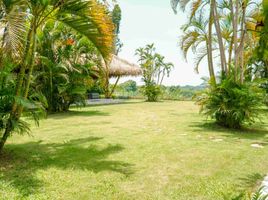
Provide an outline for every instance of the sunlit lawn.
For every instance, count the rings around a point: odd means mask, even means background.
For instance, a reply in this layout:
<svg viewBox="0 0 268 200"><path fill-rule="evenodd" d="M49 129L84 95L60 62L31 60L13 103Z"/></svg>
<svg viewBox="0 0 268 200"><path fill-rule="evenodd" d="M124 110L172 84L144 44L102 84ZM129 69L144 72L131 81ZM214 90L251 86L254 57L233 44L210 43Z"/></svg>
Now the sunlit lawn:
<svg viewBox="0 0 268 200"><path fill-rule="evenodd" d="M216 200L223 198L223 194L238 193L240 189L249 189L254 186L258 178L268 173L268 120L264 118L264 124L255 125L255 130L238 132L226 130L206 123L204 116L198 114L198 108L191 102L161 102L157 103L135 102L124 103L126 104L89 107L79 109L73 109L70 113L52 115L46 120L42 120L40 128L34 128L31 136L14 136L8 143L0 164L0 198L5 200L14 199L58 199L71 200L75 199L84 200L121 200L126 199L145 200L149 199L156 200L174 199L189 200L193 199ZM251 144L260 143L264 148L252 148Z"/></svg>

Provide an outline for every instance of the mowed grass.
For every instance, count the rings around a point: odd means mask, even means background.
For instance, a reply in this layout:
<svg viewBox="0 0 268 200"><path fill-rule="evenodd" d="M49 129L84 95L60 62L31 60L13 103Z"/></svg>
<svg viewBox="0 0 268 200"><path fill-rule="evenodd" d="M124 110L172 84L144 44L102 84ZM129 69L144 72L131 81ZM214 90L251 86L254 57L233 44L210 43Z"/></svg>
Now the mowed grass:
<svg viewBox="0 0 268 200"><path fill-rule="evenodd" d="M80 109L74 109L68 113L50 115L47 120L42 120L39 128L33 127L32 136L19 136L15 135L9 140L1 159L0 168L0 198L5 200L14 199L28 199L97 200L145 200L150 199L154 200L179 199L216 200L223 199L224 195L238 194L242 190L251 190L259 179L268 172L268 119L264 119L264 123L255 125L252 130L237 131L224 129L213 125L198 113L198 107L192 102L174 102L170 101L157 103L137 102L133 101L124 104L101 106L93 106ZM252 148L251 144L260 144L265 148Z"/></svg>

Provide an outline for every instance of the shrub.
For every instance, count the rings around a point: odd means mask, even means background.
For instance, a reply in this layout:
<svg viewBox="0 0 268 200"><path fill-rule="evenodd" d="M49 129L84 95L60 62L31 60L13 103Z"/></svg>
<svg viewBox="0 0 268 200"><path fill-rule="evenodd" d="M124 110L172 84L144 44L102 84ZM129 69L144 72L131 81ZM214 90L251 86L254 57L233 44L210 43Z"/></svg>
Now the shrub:
<svg viewBox="0 0 268 200"><path fill-rule="evenodd" d="M264 98L264 102L268 107L268 81L264 82L261 86L261 89L262 87L265 91L266 92Z"/></svg>
<svg viewBox="0 0 268 200"><path fill-rule="evenodd" d="M223 80L215 86L210 86L203 94L196 96L197 104L201 106L201 112L212 118L216 120L216 123L222 126L230 128L240 128L245 123L254 123L256 119L259 119L259 109L262 104L262 90L260 89L252 83L246 83L242 84L238 83L231 78L227 78Z"/></svg>
<svg viewBox="0 0 268 200"><path fill-rule="evenodd" d="M147 97L147 101L151 102L155 102L158 101L159 98L161 94L161 90L160 86L159 86L154 83L147 83L142 89L143 94Z"/></svg>

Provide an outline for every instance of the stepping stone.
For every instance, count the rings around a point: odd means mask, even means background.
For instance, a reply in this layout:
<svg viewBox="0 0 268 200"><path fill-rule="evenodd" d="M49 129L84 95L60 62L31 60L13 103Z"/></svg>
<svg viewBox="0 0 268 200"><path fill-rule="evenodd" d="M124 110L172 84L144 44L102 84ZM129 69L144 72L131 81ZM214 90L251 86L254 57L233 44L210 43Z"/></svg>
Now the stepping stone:
<svg viewBox="0 0 268 200"><path fill-rule="evenodd" d="M251 144L251 147L256 148L263 148L265 147L259 144Z"/></svg>

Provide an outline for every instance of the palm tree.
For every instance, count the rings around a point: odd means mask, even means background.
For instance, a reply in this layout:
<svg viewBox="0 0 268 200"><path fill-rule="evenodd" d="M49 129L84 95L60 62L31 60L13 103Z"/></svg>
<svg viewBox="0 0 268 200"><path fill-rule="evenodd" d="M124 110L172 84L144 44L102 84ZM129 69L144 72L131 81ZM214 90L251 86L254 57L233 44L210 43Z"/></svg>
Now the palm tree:
<svg viewBox="0 0 268 200"><path fill-rule="evenodd" d="M6 19L13 19L4 24L4 29L7 30L13 27L9 32L13 38L12 40L7 37L3 38L4 41L8 39L12 42L12 47L18 47L12 50L15 54L15 55L21 52L19 42L21 41L13 39L23 37L25 41L19 62L20 66L18 76L16 81L15 98L21 98L28 99L29 91L33 70L35 60L36 40L37 31L48 22L52 21L65 24L86 37L93 43L102 55L105 60L109 60L110 53L113 47L113 24L107 13L106 7L94 0L68 0L64 1L60 0L23 0L19 1L11 0L1 0L1 6L5 8L12 8L11 11L16 10L19 12L6 12ZM11 132L15 130L14 122L19 120L23 110L23 106L14 101L10 113L10 117L6 126L2 137L0 141L0 151L2 150L5 143ZM24 20L17 20L21 17L22 13L25 15ZM26 32L26 37L23 36Z"/></svg>
<svg viewBox="0 0 268 200"><path fill-rule="evenodd" d="M208 30L206 30L208 43L207 49L209 68L213 68L212 52L213 40L213 32L217 37L217 41L218 47L221 63L221 72L227 76L231 69L234 65L234 75L236 80L242 83L244 82L245 65L247 60L245 56L247 51L253 48L246 44L246 41L250 41L251 38L254 37L254 33L250 33L247 26L257 12L259 12L259 5L254 1L250 0L244 1L246 0L226 0L222 1L212 0L203 1L179 0L171 0L173 8L175 10L179 3L184 10L187 4L191 4L190 24L194 17L200 12L207 18L208 24ZM204 12L209 10L210 12L209 16L205 15ZM213 30L212 23L215 25Z"/></svg>
<svg viewBox="0 0 268 200"><path fill-rule="evenodd" d="M212 48L212 42L209 41L213 41L208 34L208 28L209 24L208 20L205 20L201 13L200 15L199 13L198 17L194 16L192 20L187 24L183 27L184 34L181 39L180 46L183 51L185 59L187 59L187 55L190 48L191 48L193 52L197 54L195 65L196 65L195 68L198 73L199 69L199 66L202 61L205 57L207 57L208 63L208 67L211 81L215 83L215 74L214 69L212 64L211 66L212 52L210 55L210 42ZM215 50L216 49L212 49L212 51Z"/></svg>
<svg viewBox="0 0 268 200"><path fill-rule="evenodd" d="M225 73L227 70L225 53L224 48L224 46L221 33L220 22L217 6L217 1L215 0L208 0L204 1L200 0L195 1L191 0L184 0L186 1L178 0L171 0L171 4L174 11L175 9L175 12L178 5L179 3L181 7L184 10L189 3L191 8L190 21L193 17L199 10L203 13L209 10L209 29L208 34L209 44L208 49L209 47L208 57L210 68L214 67L213 66L212 51L212 25L214 24L215 29L218 40L218 44L220 53L221 65L222 72Z"/></svg>

